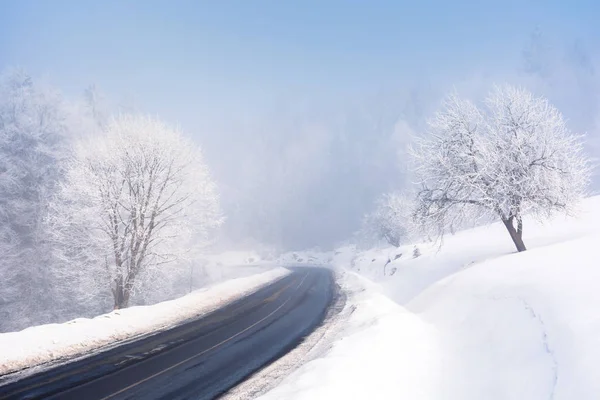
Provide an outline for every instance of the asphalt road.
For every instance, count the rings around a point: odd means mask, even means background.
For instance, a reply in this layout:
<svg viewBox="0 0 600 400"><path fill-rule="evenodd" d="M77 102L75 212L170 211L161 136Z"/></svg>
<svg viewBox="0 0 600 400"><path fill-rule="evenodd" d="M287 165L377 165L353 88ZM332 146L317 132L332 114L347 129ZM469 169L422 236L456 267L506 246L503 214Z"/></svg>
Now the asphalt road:
<svg viewBox="0 0 600 400"><path fill-rule="evenodd" d="M254 372L291 349L322 321L333 296L333 279L330 271L323 268L292 268L291 274L256 292L202 318L83 359L57 367L0 387L0 399L103 399L211 399L221 395Z"/></svg>

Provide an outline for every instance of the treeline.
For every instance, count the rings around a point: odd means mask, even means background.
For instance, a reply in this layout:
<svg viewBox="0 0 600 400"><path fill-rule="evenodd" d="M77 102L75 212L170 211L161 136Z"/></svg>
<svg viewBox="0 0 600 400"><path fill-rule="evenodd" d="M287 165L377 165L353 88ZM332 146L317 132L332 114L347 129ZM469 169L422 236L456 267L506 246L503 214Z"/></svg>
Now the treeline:
<svg viewBox="0 0 600 400"><path fill-rule="evenodd" d="M69 101L53 88L36 82L22 70L9 70L0 75L0 332L19 330L28 326L93 315L134 304L147 304L180 294L186 288L189 264L222 221L217 190L198 146L178 130L153 117L137 114L120 113L113 115L103 108L97 91L93 86L85 90L80 100Z"/></svg>

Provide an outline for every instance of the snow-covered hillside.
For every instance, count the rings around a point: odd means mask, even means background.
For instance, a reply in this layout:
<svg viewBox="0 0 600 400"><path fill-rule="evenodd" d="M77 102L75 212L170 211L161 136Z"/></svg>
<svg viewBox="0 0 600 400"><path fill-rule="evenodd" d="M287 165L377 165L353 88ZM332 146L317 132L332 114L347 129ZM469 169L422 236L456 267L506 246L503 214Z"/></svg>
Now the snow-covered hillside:
<svg viewBox="0 0 600 400"><path fill-rule="evenodd" d="M515 253L510 237L500 224L466 230L445 238L442 249L426 244L416 244L421 255L413 259L415 245L358 251L351 247L340 248L332 257L336 266L350 269L372 280L367 282L345 272L342 283L350 293L347 306L356 308L339 339L325 357L307 364L290 376L265 398L362 398L367 395L377 398L450 399L597 399L600 392L600 373L596 367L600 362L600 294L597 287L600 276L600 259L596 248L600 243L600 196L585 200L579 215L574 218L561 217L542 225L526 219L524 238L529 250L523 253ZM386 266L386 276L383 272L388 257L394 260Z"/></svg>

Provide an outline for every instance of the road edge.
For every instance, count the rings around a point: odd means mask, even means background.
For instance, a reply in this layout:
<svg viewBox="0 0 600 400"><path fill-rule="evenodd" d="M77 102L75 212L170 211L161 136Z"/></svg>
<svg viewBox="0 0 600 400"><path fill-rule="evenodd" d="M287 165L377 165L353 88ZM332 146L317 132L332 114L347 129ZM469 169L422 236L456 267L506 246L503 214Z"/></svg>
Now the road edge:
<svg viewBox="0 0 600 400"><path fill-rule="evenodd" d="M332 275L332 299L322 319L311 332L299 340L280 356L264 366L233 388L218 398L222 400L241 400L254 399L265 394L277 386L287 377L304 364L320 357L328 351L341 329L344 322L351 313L347 306L348 293L338 282L341 271L330 268Z"/></svg>
<svg viewBox="0 0 600 400"><path fill-rule="evenodd" d="M81 360L153 335L203 317L221 308L231 304L289 275L291 271L283 266L257 274L236 279L249 281L248 288L234 293L224 299L215 295L215 302L197 309L187 317L174 321L170 324L157 324L151 329L142 330L115 340L114 336L109 336L97 344L93 344L75 349L70 353L59 357L52 357L52 351L42 356L42 362L33 362L27 366L25 361L20 362L19 368L4 367L5 373L0 367L0 388L13 382L58 366L68 363ZM196 295L216 290L231 283L234 279L215 284L198 290ZM258 280L259 275L273 274L271 279L262 281ZM92 319L102 318L113 313L96 316ZM187 295L167 302L174 302L190 295ZM272 272L279 269L284 270L277 273ZM7 333L16 335L21 332ZM9 362L3 359L3 363ZM253 278L258 281L253 282Z"/></svg>

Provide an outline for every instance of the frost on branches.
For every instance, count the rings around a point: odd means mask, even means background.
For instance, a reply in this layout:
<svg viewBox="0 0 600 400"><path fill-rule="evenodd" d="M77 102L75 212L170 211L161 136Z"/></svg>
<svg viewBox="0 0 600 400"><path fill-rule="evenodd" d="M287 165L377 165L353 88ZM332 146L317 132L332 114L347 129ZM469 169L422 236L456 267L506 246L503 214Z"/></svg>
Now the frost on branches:
<svg viewBox="0 0 600 400"><path fill-rule="evenodd" d="M132 294L142 286L162 284L162 278L177 261L184 259L190 246L199 246L208 239L212 230L222 223L217 192L199 149L179 132L150 117L125 115L110 121L101 135L83 141L75 149L76 155L68 167L65 182L51 218L56 239L61 244L59 256L68 263L72 262L77 270L65 273L81 273L79 281L89 285L111 287L114 308L128 307Z"/></svg>
<svg viewBox="0 0 600 400"><path fill-rule="evenodd" d="M52 322L55 313L52 294L53 288L47 267L51 262L47 234L43 220L47 212L48 198L55 194L62 172L61 163L67 154L67 138L69 131L67 121L69 117L68 107L55 91L34 81L31 77L21 70L9 70L0 74L0 294L0 331L20 329L32 323Z"/></svg>
<svg viewBox="0 0 600 400"><path fill-rule="evenodd" d="M383 239L392 246L399 247L402 243L410 234L412 225L412 215L414 203L410 198L400 193L387 193L377 200L375 208L373 212L365 216L363 223L362 233L369 237L373 237L379 240Z"/></svg>
<svg viewBox="0 0 600 400"><path fill-rule="evenodd" d="M523 230L522 215L531 214L541 219L549 217L556 212L570 213L584 194L590 178L590 163L583 153L581 137L570 132L561 113L544 98L536 97L525 90L506 86L497 88L486 98L484 111L470 102L454 96L448 97L443 110L430 120L430 137L419 140L412 150L420 190L417 197L417 219L426 226L435 226L440 238L450 225L460 226L463 221L502 219L518 251L527 250L522 238Z"/></svg>

